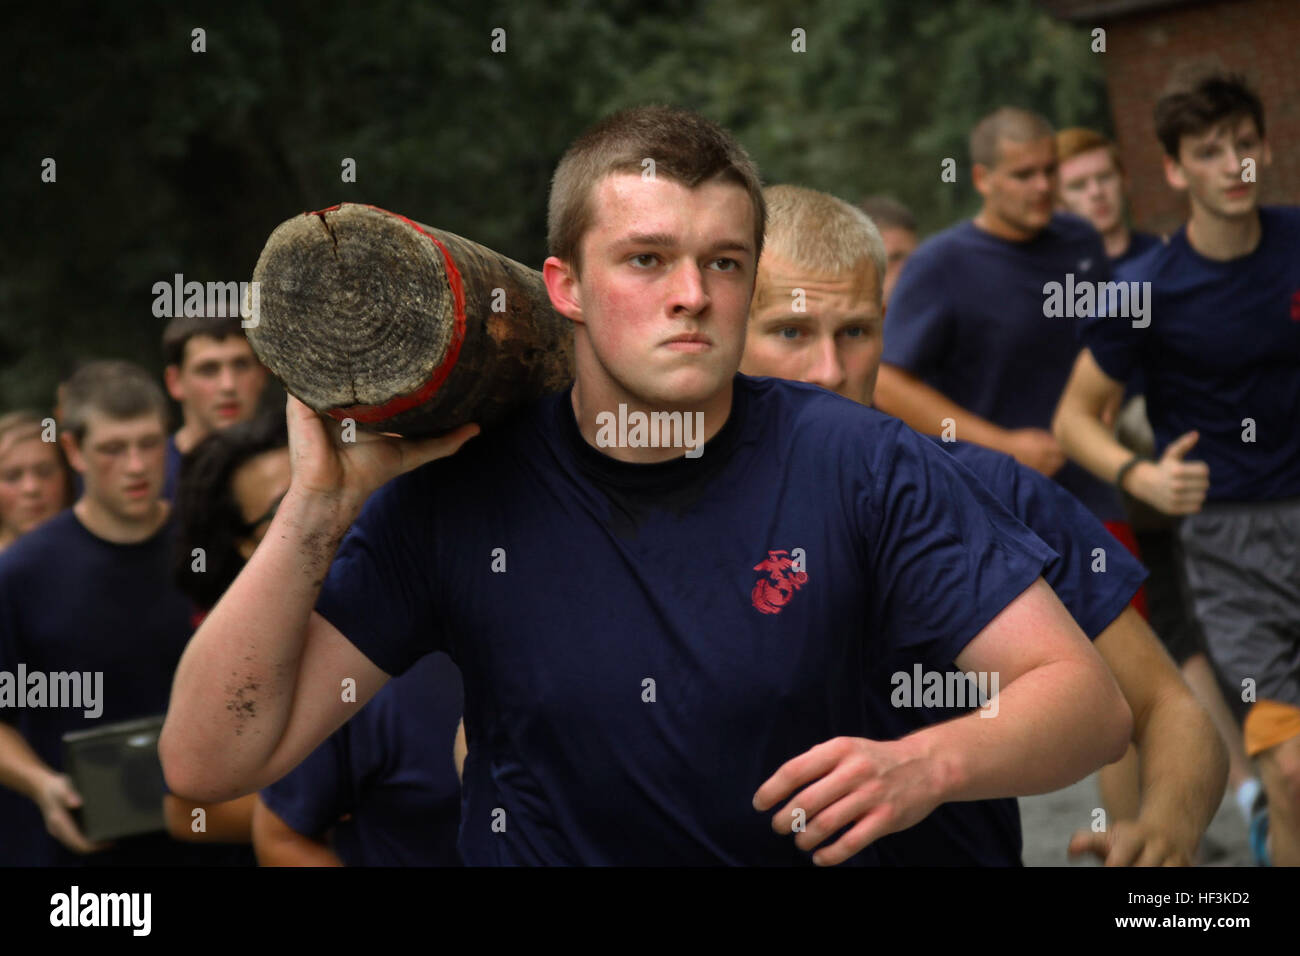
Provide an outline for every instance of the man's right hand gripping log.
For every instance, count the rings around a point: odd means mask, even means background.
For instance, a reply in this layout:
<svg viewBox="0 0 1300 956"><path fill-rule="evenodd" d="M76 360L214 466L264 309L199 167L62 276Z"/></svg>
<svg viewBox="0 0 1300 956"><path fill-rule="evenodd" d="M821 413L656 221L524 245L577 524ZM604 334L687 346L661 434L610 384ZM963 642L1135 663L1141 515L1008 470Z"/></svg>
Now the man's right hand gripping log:
<svg viewBox="0 0 1300 956"><path fill-rule="evenodd" d="M195 800L222 801L253 792L280 778L370 700L389 678L312 608L338 546L370 494L396 476L436 459L452 455L480 430L472 423L431 439L399 439L356 430L354 443L341 441L341 429L291 396L286 405L292 465L291 485L263 542L189 643L176 672L170 706L159 745L166 780L173 793ZM355 700L341 692L346 678L355 680Z"/></svg>

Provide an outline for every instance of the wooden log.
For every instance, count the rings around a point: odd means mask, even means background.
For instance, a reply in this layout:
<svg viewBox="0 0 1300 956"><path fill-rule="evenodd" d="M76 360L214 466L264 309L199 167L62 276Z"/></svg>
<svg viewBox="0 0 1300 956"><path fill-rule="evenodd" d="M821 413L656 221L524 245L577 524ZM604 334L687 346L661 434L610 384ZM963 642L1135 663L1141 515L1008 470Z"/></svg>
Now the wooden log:
<svg viewBox="0 0 1300 956"><path fill-rule="evenodd" d="M254 271L260 298L257 321L246 332L257 357L305 404L336 419L353 418L358 427L410 436L435 435L472 420L488 427L528 401L566 387L573 379L573 336L570 322L552 309L540 273L459 236L415 222L377 207L348 203L295 217L279 226L268 239Z"/></svg>

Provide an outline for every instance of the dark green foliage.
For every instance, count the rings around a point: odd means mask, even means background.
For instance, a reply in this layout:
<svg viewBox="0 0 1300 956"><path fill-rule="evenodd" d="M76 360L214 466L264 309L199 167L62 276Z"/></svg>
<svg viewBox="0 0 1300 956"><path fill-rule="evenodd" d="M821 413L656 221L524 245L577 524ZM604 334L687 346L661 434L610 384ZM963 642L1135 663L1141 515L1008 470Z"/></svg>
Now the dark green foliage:
<svg viewBox="0 0 1300 956"><path fill-rule="evenodd" d="M624 104L668 102L694 107L734 129L770 181L794 181L856 200L872 192L891 192L914 207L924 228L935 229L974 208L964 141L973 120L1004 101L1035 107L1062 124L1105 124L1101 64L1085 32L1052 21L1031 0L830 2L634 3L624 0L577 0L560 5L374 0L363 5L232 2L191 14L180 4L95 4L71 14L38 4L26 15L8 8L0 27L7 38L5 147L0 157L0 410L22 404L47 407L60 366L76 356L125 357L159 370L162 320L153 315L152 285L181 271L189 281L247 280L266 236L285 217L345 200L374 203L465 235L537 268L544 257L546 195L553 166L568 141L593 119ZM958 184L940 182L942 158L957 159ZM40 182L41 160L57 159L57 184ZM340 182L343 157L356 159L357 183ZM191 53L191 29L205 28L207 53ZM507 30L505 54L489 51L495 27ZM806 30L807 53L791 52L793 29Z"/></svg>

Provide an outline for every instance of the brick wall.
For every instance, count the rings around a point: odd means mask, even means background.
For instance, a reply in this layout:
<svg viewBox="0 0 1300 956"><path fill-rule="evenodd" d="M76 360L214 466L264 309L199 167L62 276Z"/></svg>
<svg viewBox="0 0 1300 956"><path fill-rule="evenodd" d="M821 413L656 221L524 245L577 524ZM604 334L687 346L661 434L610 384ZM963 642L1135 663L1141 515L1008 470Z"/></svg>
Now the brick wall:
<svg viewBox="0 0 1300 956"><path fill-rule="evenodd" d="M1155 138L1152 115L1155 101L1174 70L1187 63L1207 60L1245 75L1262 98L1274 163L1258 173L1263 203L1300 203L1300 0L1220 0L1090 22L1083 17L1070 17L1085 30L1100 25L1106 29L1105 61L1108 91L1115 132L1130 176L1130 208L1134 224L1141 229L1168 232L1186 219L1186 200L1169 188L1162 171L1163 151Z"/></svg>

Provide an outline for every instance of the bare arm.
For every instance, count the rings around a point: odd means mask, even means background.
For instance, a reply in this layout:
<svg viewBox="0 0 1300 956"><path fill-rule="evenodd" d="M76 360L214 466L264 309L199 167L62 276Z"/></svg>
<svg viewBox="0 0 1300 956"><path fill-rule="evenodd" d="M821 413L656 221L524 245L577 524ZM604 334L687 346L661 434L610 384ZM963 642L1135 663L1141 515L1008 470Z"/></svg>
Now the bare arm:
<svg viewBox="0 0 1300 956"><path fill-rule="evenodd" d="M1064 464L1064 455L1051 435L1043 429L1004 429L964 408L904 369L882 362L878 373L874 403L877 408L900 419L917 431L932 435L943 435L946 420L951 420L956 438L991 448L1012 456L1022 463L1050 476Z"/></svg>
<svg viewBox="0 0 1300 956"><path fill-rule="evenodd" d="M252 818L255 796L251 794L231 801L201 805L167 793L164 797L164 816L168 833L173 839L194 843L221 843L248 844L252 842ZM203 829L195 831L195 809L203 809Z"/></svg>
<svg viewBox="0 0 1300 956"><path fill-rule="evenodd" d="M463 781L463 768L467 753L467 741L463 717L458 725L453 747L453 757L459 780Z"/></svg>
<svg viewBox="0 0 1300 956"><path fill-rule="evenodd" d="M1203 834L1222 800L1228 769L1227 752L1208 714L1196 699L1150 627L1130 606L1095 640L1095 646L1115 676L1134 713L1133 739L1140 758L1140 808L1137 821L1112 824L1105 833L1079 832L1071 842L1071 853L1093 850L1111 865L1180 863L1189 866Z"/></svg>
<svg viewBox="0 0 1300 956"><path fill-rule="evenodd" d="M1122 466L1132 458L1132 453L1118 441L1106 419L1107 411L1123 397L1123 383L1110 378L1099 366L1087 348L1079 356L1053 418L1053 432L1067 455L1105 482L1113 482ZM1196 443L1197 432L1188 432L1171 442L1158 462L1141 462L1125 475L1123 489L1166 514L1186 514L1198 512L1209 488L1209 470L1205 462L1183 461L1184 457Z"/></svg>
<svg viewBox="0 0 1300 956"><path fill-rule="evenodd" d="M1000 689L995 706L887 742L841 736L786 762L756 793L753 806L761 811L794 794L771 822L776 832L791 833L791 820L807 819L794 841L801 849L810 850L847 825L853 828L832 845L818 850L812 859L820 865L835 865L881 836L913 826L943 802L1016 796L1051 791L1073 782L1124 753L1131 730L1131 714L1111 674L1050 587L1041 578L1000 612L965 648L955 663L962 670L998 674Z"/></svg>
<svg viewBox="0 0 1300 956"><path fill-rule="evenodd" d="M439 438L416 441L383 438L358 432L356 445L336 446L318 415L292 397L287 406L293 474L290 487L263 542L191 640L179 664L159 749L168 785L175 794L199 801L226 801L269 785L294 767L375 694L388 677L312 608L342 537L370 493L392 477L456 450L477 431L469 425ZM342 701L342 679L355 679L356 702Z"/></svg>
<svg viewBox="0 0 1300 956"><path fill-rule="evenodd" d="M1049 586L1041 578L997 616L967 646L955 661L959 670L1000 674L996 714L987 718L978 712L922 730L903 739L928 756L939 770L940 802L987 799L1049 792L1072 783L1124 754L1132 728L1130 711L1110 671Z"/></svg>
<svg viewBox="0 0 1300 956"><path fill-rule="evenodd" d="M325 841L311 838L298 832L290 827L261 800L260 796L253 795L249 798L255 801L253 816L253 842L259 865L264 866L319 866L342 867L344 863Z"/></svg>

